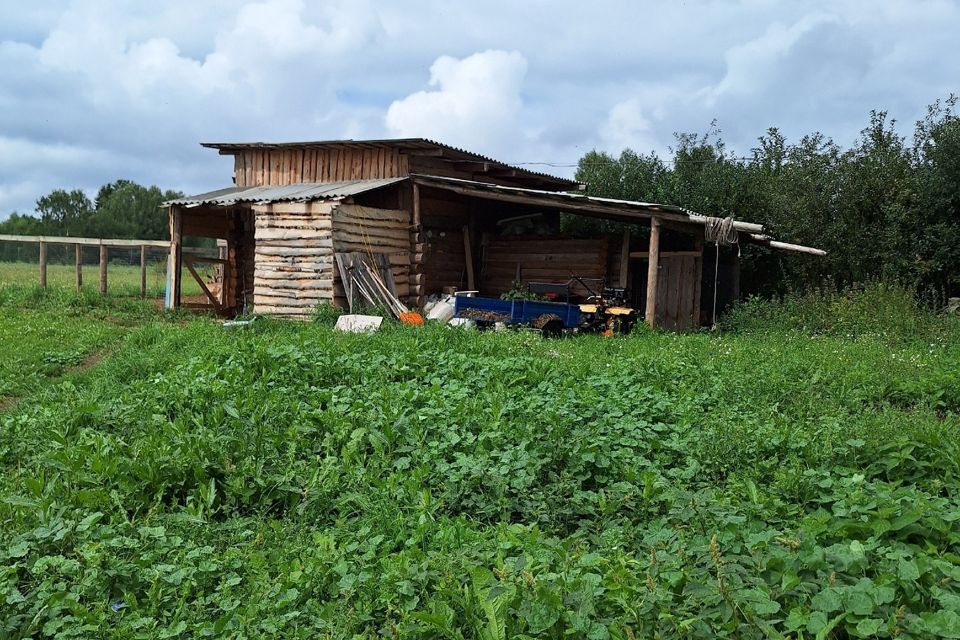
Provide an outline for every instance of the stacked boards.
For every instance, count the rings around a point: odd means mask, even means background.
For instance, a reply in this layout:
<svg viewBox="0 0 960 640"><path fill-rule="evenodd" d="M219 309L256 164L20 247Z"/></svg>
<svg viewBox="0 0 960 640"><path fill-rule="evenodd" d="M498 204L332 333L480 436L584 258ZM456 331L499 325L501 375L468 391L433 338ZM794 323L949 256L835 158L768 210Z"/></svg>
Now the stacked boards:
<svg viewBox="0 0 960 640"><path fill-rule="evenodd" d="M390 267L397 296L402 300L410 296L411 270L410 242L411 214L407 210L374 208L352 204L341 204L332 210L333 248L336 253L361 253L371 257L375 254L385 255ZM347 308L347 298L338 272L334 284L334 303L341 308Z"/></svg>

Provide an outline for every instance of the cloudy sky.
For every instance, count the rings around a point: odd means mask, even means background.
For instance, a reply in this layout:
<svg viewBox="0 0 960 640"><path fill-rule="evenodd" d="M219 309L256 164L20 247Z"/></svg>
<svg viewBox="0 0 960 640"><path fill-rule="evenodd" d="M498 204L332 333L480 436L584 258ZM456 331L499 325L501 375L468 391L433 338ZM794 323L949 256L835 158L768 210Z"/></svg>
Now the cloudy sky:
<svg viewBox="0 0 960 640"><path fill-rule="evenodd" d="M512 162L572 164L589 149L666 152L676 131L704 132L715 118L729 146L746 153L766 127L777 126L792 139L816 129L847 145L866 123L871 108L886 109L908 129L932 100L960 91L960 3L955 0L732 0L708 2L701 0L489 0L479 3L432 0L377 1L373 0L169 0L153 3L100 0L0 0L0 219L13 211L30 212L37 197L57 187L95 189L120 177L194 193L230 184L231 161L197 145L201 141L279 141L377 137L430 137ZM573 168L533 167L571 176Z"/></svg>

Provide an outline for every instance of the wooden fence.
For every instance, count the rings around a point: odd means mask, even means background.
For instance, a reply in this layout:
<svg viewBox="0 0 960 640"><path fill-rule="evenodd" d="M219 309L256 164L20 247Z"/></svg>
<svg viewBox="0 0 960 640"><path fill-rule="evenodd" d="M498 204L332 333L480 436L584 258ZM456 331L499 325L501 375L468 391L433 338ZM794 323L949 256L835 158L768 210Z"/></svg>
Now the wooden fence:
<svg viewBox="0 0 960 640"><path fill-rule="evenodd" d="M41 287L47 287L47 247L52 244L63 245L71 245L75 247L75 273L76 287L79 292L83 283L82 268L82 247L87 246L99 246L99 288L101 296L107 294L107 267L110 248L140 248L140 297L146 297L147 289L147 255L150 250L161 250L165 253L169 252L171 242L162 240L118 239L48 236L33 236L0 234L0 241L39 244L39 283ZM201 256L210 249L184 247L183 252ZM225 251L226 245L225 241L218 241L218 247L221 254Z"/></svg>

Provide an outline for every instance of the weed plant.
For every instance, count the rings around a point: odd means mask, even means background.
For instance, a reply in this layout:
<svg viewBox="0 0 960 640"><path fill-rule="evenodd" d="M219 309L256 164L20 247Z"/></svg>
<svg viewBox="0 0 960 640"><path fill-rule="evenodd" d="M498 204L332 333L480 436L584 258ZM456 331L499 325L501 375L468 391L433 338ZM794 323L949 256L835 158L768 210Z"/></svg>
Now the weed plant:
<svg viewBox="0 0 960 640"><path fill-rule="evenodd" d="M649 332L612 339L590 336L547 341L530 332L485 333L434 326L412 328L389 322L373 336L334 333L325 310L313 324L263 320L236 331L202 319L183 324L149 322L126 332L113 353L94 369L31 395L0 418L0 637L172 638L177 637L671 638L960 637L960 333L955 321L925 314L891 291L875 289L839 301L749 303L727 321L732 331L683 335Z"/></svg>

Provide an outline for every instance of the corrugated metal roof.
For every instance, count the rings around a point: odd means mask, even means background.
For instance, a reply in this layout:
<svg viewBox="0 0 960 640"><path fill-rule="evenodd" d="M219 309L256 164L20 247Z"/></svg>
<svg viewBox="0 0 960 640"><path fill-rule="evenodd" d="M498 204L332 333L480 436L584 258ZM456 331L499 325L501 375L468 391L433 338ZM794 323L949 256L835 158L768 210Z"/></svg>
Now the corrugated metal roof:
<svg viewBox="0 0 960 640"><path fill-rule="evenodd" d="M390 147L412 152L440 150L450 152L456 159L490 163L499 167L508 168L526 175L552 181L575 189L580 183L574 180L512 165L478 153L425 138L397 138L390 139L356 140L350 139L292 142L200 143L203 147L217 149L222 153L230 154L247 149L281 149L303 147L375 148Z"/></svg>
<svg viewBox="0 0 960 640"><path fill-rule="evenodd" d="M602 217L627 221L632 217L639 216L648 217L655 216L681 223L704 225L709 217L678 206L672 205L623 200L586 195L582 193L559 192L517 187L446 177L417 174L411 174L416 181L427 186L465 191L479 194L485 192L513 198L517 201L527 200L532 201L549 202L558 207L573 211L581 210L598 214ZM734 227L739 231L763 232L763 226L741 221L734 221Z"/></svg>
<svg viewBox="0 0 960 640"><path fill-rule="evenodd" d="M327 183L298 183L286 185L249 187L232 187L169 201L163 204L190 207L204 205L229 206L239 203L264 204L278 202L301 202L319 200L339 199L380 188L409 179L405 177L380 179L346 181Z"/></svg>

